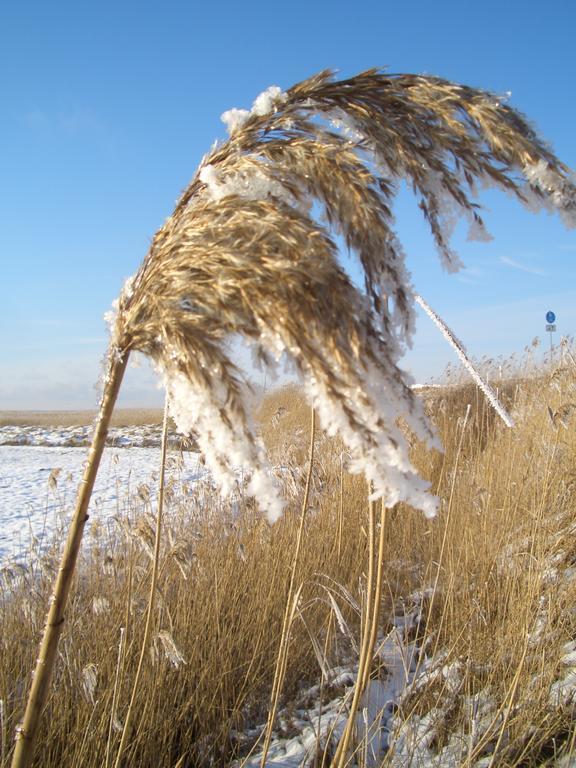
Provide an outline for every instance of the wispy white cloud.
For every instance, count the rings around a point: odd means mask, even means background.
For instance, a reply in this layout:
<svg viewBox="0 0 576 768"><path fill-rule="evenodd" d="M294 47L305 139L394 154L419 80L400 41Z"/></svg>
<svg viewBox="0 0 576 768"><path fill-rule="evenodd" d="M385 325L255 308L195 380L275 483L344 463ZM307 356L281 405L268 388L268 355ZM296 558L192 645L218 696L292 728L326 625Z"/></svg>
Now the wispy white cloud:
<svg viewBox="0 0 576 768"><path fill-rule="evenodd" d="M506 256L500 256L500 262L507 266L520 271L530 274L539 276L543 276L547 274L544 270L538 267L523 263Z"/></svg>
<svg viewBox="0 0 576 768"><path fill-rule="evenodd" d="M470 266L466 265L456 276L456 281L466 284L477 284L484 273L483 270L476 266Z"/></svg>
<svg viewBox="0 0 576 768"><path fill-rule="evenodd" d="M87 134L100 134L105 130L101 121L90 108L77 107L72 109L56 112L52 112L36 108L30 110L22 115L22 123L32 130L40 132L53 132L71 136L81 136Z"/></svg>

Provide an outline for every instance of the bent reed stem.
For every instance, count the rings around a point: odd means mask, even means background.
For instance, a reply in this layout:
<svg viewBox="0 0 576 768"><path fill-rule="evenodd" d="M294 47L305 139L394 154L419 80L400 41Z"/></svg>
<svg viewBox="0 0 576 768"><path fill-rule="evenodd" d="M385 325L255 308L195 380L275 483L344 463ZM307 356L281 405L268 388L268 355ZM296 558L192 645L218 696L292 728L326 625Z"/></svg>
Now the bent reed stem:
<svg viewBox="0 0 576 768"><path fill-rule="evenodd" d="M46 620L45 627L23 721L16 730L16 743L11 768L28 768L32 763L37 733L48 694L56 657L58 643L65 619L65 609L72 582L85 524L88 519L87 511L106 440L111 417L128 361L129 352L111 349L109 353L108 369L94 435L82 481L79 487L76 505L62 557Z"/></svg>

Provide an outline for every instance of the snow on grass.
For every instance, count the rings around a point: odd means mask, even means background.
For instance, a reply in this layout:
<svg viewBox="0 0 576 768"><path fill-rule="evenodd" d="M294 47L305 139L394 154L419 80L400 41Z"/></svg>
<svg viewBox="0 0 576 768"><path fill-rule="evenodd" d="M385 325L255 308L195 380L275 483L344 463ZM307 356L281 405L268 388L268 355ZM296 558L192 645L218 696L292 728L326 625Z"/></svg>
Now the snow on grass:
<svg viewBox="0 0 576 768"><path fill-rule="evenodd" d="M74 447L73 436L81 446L87 428L78 427L69 429L15 428L0 428L0 562L11 557L26 557L32 544L35 548L50 540L55 531L64 533L73 508L87 455L85 448ZM113 436L117 443L132 446L128 449L120 447L106 447L96 482L89 511L91 519L103 519L112 514L126 511L131 498L142 484L147 484L154 499L159 463L159 449L152 447L137 447L152 440L150 428L118 428ZM189 485L207 473L199 463L199 455L195 453L183 453L177 467L173 461L168 464L168 479L174 477L182 493L189 492ZM8 435L12 444L6 445Z"/></svg>

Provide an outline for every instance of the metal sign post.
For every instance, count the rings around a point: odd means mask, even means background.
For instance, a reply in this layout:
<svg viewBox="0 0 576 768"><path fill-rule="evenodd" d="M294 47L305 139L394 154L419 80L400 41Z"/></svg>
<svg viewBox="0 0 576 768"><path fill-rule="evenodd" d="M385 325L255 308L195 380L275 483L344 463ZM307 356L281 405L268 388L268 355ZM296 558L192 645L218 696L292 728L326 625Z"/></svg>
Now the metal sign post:
<svg viewBox="0 0 576 768"><path fill-rule="evenodd" d="M553 342L552 335L556 330L556 324L555 326L556 316L553 311L548 311L546 314L546 331L550 333L550 360L552 363L553 349Z"/></svg>

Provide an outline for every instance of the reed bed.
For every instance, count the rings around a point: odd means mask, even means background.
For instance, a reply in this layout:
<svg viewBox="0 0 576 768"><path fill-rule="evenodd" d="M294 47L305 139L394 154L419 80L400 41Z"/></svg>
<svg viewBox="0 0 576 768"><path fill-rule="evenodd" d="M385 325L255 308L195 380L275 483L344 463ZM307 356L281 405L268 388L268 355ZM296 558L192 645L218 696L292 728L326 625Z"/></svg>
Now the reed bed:
<svg viewBox="0 0 576 768"><path fill-rule="evenodd" d="M230 336L239 335L251 344L256 360L271 368L284 356L298 373L323 430L338 439L340 483L331 490L326 478L314 524L337 509L336 521L322 520L327 530L335 521L337 562L345 555L349 516L345 507L344 454L348 471L365 477L370 497L368 524L355 545L367 550L365 601L348 601L360 607L362 635L358 677L351 714L334 759L336 768L348 764L354 743L352 722L370 678L369 669L378 630L386 509L404 502L434 518L439 503L412 462L409 447L415 438L431 449L440 447L431 423L398 364L413 332L415 299L390 211L400 182L407 181L414 191L444 266L454 272L461 264L448 243L454 217L466 217L472 238L487 239L476 196L478 184L503 189L532 209L556 211L568 227L576 225L576 188L570 171L538 137L523 116L492 94L433 77L385 74L375 69L338 81L326 70L284 91L274 85L256 98L251 110L233 109L222 115L231 136L206 156L166 222L158 231L138 272L126 283L110 317L111 341L93 440L54 587L24 718L18 729L12 768L29 768L50 688L89 504L114 408L130 353L137 350L149 356L163 376L170 413L181 433L194 436L215 482L226 496L236 487L235 465L243 464L251 473L243 487L242 508L250 509L252 497L271 524L282 518L289 497L271 475L269 460L252 426L253 399L229 353ZM287 593L284 587L280 651L276 654L272 707L261 764L265 763L279 691L289 679L286 663L291 628L298 616L311 639L316 638L322 601L307 594L314 575L306 571L299 582L295 571L306 563L301 547L314 483L308 474ZM341 266L333 236L340 233L357 258L364 277L364 291L359 290ZM468 408L456 447L445 520L453 520L456 481L467 443ZM115 679L115 707L121 699L121 663L130 650L130 634L125 626ZM441 569L449 552L448 526L442 536L432 594L441 585ZM344 595L350 595L349 578L357 576L357 560L339 576ZM219 573L211 571L214 605L223 600ZM426 308L466 361L464 350L432 310ZM255 523L255 535L274 542L279 535ZM216 608L216 643L229 629ZM137 727L128 740L134 761L142 731ZM97 662L84 667L92 689L97 683ZM231 706L227 685L218 689L224 711ZM381 499L382 515L378 537L374 500ZM165 647L171 637L163 628L157 636ZM162 564L153 557L153 584ZM251 672L262 658L252 654L248 667ZM312 618L305 618L300 600L308 607ZM110 721L107 757L112 753ZM510 703L519 685L515 676ZM320 646L312 641L317 660ZM236 702L229 717L238 715Z"/></svg>
<svg viewBox="0 0 576 768"><path fill-rule="evenodd" d="M411 632L420 649L418 662L427 672L420 687L407 687L397 702L397 737L432 713L439 713L430 750L442 766L445 748L457 737L467 743L466 765L542 765L570 750L575 736L571 695L558 686L569 668L561 660L576 635L575 590L576 533L572 518L576 488L576 456L572 418L576 372L569 359L552 369L517 373L498 382L518 426L512 432L495 421L483 399L470 386L452 383L423 397L447 449L443 455L410 438L412 459L442 500L441 513L431 521L402 504L388 511L378 637L386 637L393 617L410 610L416 595L422 600L421 621ZM122 764L145 766L224 766L251 750L266 720L306 479L309 411L298 388L288 386L268 395L260 410L260 427L290 502L284 518L270 528L247 495L223 503L208 484L189 494L168 485L151 635ZM153 565L154 513L145 488L132 497L129 514L91 528L72 591L51 693L39 737L36 766L113 766L137 666ZM295 578L300 598L291 628L275 733L290 735L290 714L299 708L304 690L325 678L325 698L345 692L331 685L330 670L356 665L367 577L368 516L365 483L346 473L342 444L318 430L307 517ZM20 718L55 565L51 551L3 572L0 606L0 697L2 701L3 765L9 765L12 732ZM490 700L490 721L481 735L471 733L471 706ZM376 655L368 673L373 680L387 675ZM362 765L362 746L354 743L348 764ZM339 629L334 602L347 629ZM387 762L400 766L391 748Z"/></svg>

